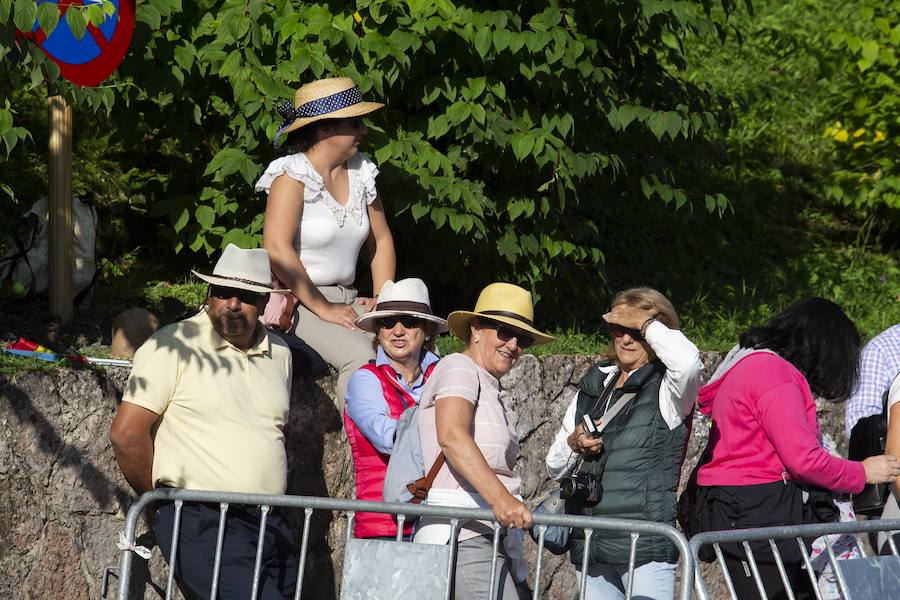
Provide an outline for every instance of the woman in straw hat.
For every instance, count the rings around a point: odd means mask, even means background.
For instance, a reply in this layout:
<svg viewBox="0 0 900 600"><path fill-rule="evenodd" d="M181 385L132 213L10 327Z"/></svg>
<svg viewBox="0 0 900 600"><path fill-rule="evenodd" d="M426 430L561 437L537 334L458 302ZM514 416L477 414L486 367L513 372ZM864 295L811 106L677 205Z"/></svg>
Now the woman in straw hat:
<svg viewBox="0 0 900 600"><path fill-rule="evenodd" d="M607 355L610 361L592 368L580 382L545 460L551 477L562 482L560 488L569 514L639 519L674 525L676 517L676 492L689 431L689 417L698 391L702 365L697 347L680 332L677 313L668 298L652 288L632 288L616 294L609 312L603 315L613 337ZM582 530L573 529L570 539L570 558L580 572L585 552L587 556L586 598L618 600L625 597L629 582L630 534L609 532L591 537L587 548ZM655 599L675 597L675 568L679 553L672 543L659 536L641 536L636 547L632 597ZM584 416L601 431L594 433L586 431Z"/></svg>
<svg viewBox="0 0 900 600"><path fill-rule="evenodd" d="M308 83L297 90L294 102L286 102L277 108L283 119L274 141L280 156L270 164L254 188L269 193L263 231L263 246L269 251L274 275L300 301L293 315L294 302L280 302L276 297L268 307L263 320L294 332L338 370L337 401L340 410L351 373L374 357L369 335L355 326L356 317L375 306L373 299L359 297L354 286L358 256L363 243L367 242L375 295L386 281L394 277L396 261L393 240L375 184L378 169L369 158L357 150L367 129L361 117L383 107L381 103L364 102L351 78L327 78Z"/></svg>
<svg viewBox="0 0 900 600"><path fill-rule="evenodd" d="M504 406L500 400L500 380L514 365L525 348L554 339L534 328L531 293L519 287L506 283L494 283L483 289L473 311L456 311L447 318L450 331L467 344L462 352L449 355L439 362L421 396L419 423L424 464L432 465L442 457L446 460L435 477L426 502L432 505L490 508L506 531L498 565L498 599L518 598L511 574L519 581L524 580L524 565L521 561L522 529L531 526L533 518L519 496L520 479L514 468L518 452L518 441L507 421ZM490 598L493 529L489 523L469 521L460 528L454 584L456 598ZM449 541L451 530L447 520L422 518L415 534L415 542L444 544Z"/></svg>
<svg viewBox="0 0 900 600"><path fill-rule="evenodd" d="M345 403L344 424L351 447L356 477L356 498L362 500L381 501L388 461L392 452L397 421L405 409L418 403L424 386L438 361L434 341L436 334L448 331L446 320L434 315L431 308L428 290L422 279L410 278L394 282L388 281L383 285L374 310L356 320L358 328L376 335L376 360L360 368L351 376ZM356 514L354 534L357 538L392 537L396 535L397 525L392 515L360 512ZM407 535L412 531L410 522L403 532Z"/></svg>

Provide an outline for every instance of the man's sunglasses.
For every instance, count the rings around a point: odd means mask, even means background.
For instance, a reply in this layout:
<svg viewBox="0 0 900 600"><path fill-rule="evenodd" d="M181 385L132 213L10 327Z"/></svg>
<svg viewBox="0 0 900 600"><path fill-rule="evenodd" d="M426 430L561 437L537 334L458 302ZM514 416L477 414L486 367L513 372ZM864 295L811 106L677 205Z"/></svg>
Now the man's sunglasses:
<svg viewBox="0 0 900 600"><path fill-rule="evenodd" d="M376 319L376 323L380 329L394 329L399 321L405 329L420 328L422 324L422 319L408 315L395 315Z"/></svg>
<svg viewBox="0 0 900 600"><path fill-rule="evenodd" d="M247 304L256 305L265 294L242 289L213 285L215 286L211 286L210 295L221 300L229 300L236 297L242 303Z"/></svg>
<svg viewBox="0 0 900 600"><path fill-rule="evenodd" d="M493 320L479 319L480 323L485 327L489 327L496 330L497 337L500 341L505 343L510 341L511 339L516 338L518 347L522 349L526 349L532 345L535 341L533 337L518 330Z"/></svg>
<svg viewBox="0 0 900 600"><path fill-rule="evenodd" d="M639 329L634 329L615 324L609 324L610 333L615 337L622 337L627 333L630 337L639 342L644 341L644 338Z"/></svg>

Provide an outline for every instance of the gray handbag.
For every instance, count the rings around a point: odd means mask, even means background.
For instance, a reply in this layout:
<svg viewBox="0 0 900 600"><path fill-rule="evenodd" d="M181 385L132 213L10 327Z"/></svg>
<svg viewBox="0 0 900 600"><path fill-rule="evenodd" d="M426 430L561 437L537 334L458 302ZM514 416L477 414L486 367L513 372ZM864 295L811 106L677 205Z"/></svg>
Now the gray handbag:
<svg viewBox="0 0 900 600"><path fill-rule="evenodd" d="M569 539L571 528L563 526L547 526L544 538L544 546L547 550L556 555L561 555L569 551ZM549 491L532 512L554 515L566 515L566 501L560 497L560 490L556 488ZM534 525L529 532L532 538L536 543L539 538L539 525Z"/></svg>

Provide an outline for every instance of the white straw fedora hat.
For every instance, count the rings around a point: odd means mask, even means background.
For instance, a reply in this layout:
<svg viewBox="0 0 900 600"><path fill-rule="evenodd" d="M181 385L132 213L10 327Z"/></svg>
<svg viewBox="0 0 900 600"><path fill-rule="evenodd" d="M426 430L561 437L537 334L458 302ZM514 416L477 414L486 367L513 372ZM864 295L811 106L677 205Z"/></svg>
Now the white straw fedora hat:
<svg viewBox="0 0 900 600"><path fill-rule="evenodd" d="M478 298L474 311L455 311L448 316L448 325L451 332L458 338L464 341L468 341L469 335L469 324L473 318L481 317L506 324L533 336L536 344L548 343L555 338L537 330L534 326L534 310L531 293L521 287L507 283L498 282L489 285L483 289Z"/></svg>
<svg viewBox="0 0 900 600"><path fill-rule="evenodd" d="M358 328L374 333L377 328L377 318L402 315L408 315L435 323L437 327L437 332L442 333L448 330L446 320L434 315L431 308L428 290L424 282L417 278L408 278L394 282L389 280L384 283L378 296L376 305L374 310L359 317L355 323Z"/></svg>
<svg viewBox="0 0 900 600"><path fill-rule="evenodd" d="M304 85L296 91L293 103L289 100L278 106L277 111L283 119L274 140L274 144L277 148L281 136L320 120L357 117L370 113L383 107L382 103L363 101L359 90L351 78L343 77L320 79Z"/></svg>
<svg viewBox="0 0 900 600"><path fill-rule="evenodd" d="M228 244L215 266L212 275L205 275L192 270L193 274L212 285L251 291L263 294L268 293L289 293L289 289L276 289L271 286L272 277L268 252L263 248L251 249L243 249L233 244Z"/></svg>

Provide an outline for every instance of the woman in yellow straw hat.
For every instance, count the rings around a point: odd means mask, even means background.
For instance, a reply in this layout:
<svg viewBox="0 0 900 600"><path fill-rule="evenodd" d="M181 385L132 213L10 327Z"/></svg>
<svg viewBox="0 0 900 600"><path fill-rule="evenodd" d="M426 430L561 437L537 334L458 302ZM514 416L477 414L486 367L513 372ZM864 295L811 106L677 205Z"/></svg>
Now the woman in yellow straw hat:
<svg viewBox="0 0 900 600"><path fill-rule="evenodd" d="M340 411L350 375L374 356L370 336L353 325L359 315L374 307L374 299L359 297L354 285L358 255L365 241L370 255L374 298L385 281L394 279L396 262L393 240L375 184L378 169L369 158L357 150L367 129L361 118L384 105L362 100L358 87L347 77L320 79L298 88L293 102L288 101L277 108L283 120L274 140L281 156L271 163L254 187L269 194L263 230L263 246L270 252L273 274L299 302L275 298L266 309L264 320L300 337L338 371L336 399Z"/></svg>
<svg viewBox="0 0 900 600"><path fill-rule="evenodd" d="M422 392L419 421L423 459L426 466L445 459L433 482L425 503L433 505L490 508L506 532L499 558L498 597L505 600L518 598L512 579L524 580L524 565L522 561L522 529L532 525L531 514L519 495L520 479L514 468L518 450L518 439L510 429L500 397L500 379L514 366L524 348L554 339L535 328L531 293L509 283L493 283L482 290L473 311L455 311L448 316L448 327L452 333L467 344L462 352L449 355L438 363ZM460 528L454 584L455 598L490 598L493 528L487 523L469 521ZM443 544L449 541L451 528L447 520L422 518L416 532L414 542Z"/></svg>

